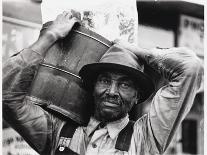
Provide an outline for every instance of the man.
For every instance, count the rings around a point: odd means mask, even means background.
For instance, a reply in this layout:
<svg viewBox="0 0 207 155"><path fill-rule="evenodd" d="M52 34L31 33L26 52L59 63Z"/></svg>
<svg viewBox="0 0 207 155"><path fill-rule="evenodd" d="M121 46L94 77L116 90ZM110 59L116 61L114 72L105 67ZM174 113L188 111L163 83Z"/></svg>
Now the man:
<svg viewBox="0 0 207 155"><path fill-rule="evenodd" d="M200 87L203 70L202 66L199 60L193 52L185 48L161 49L154 49L149 51L125 45L115 44L104 54L99 63L90 64L85 66L80 70L80 74L86 87L92 94L94 98L94 113L86 127L82 126L77 127L75 131L70 135L62 135L63 131L67 133L70 129L71 122L67 122L45 111L39 106L35 105L25 98L30 86L38 65L43 59L49 47L57 40L66 36L74 24L78 20L69 12L65 12L59 15L53 23L48 29L45 34L39 37L38 41L28 48L22 51L8 60L3 69L3 116L11 125L14 129L18 131L31 146L38 152L43 155L50 154L64 154L123 154L136 155L161 154L165 151L171 140L176 130L189 111L192 105L196 94ZM149 113L145 115L133 123L129 123L128 112L132 109L134 105L147 100L154 90L154 86L150 79L143 71L143 67L141 61L148 65L169 82L158 90L151 101L151 107Z"/></svg>

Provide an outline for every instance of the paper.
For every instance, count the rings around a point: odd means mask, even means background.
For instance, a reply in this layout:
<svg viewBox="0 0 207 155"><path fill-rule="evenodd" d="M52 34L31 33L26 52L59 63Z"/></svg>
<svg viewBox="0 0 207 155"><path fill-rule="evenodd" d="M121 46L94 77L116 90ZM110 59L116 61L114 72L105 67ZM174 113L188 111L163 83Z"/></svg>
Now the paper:
<svg viewBox="0 0 207 155"><path fill-rule="evenodd" d="M81 20L84 26L97 33L101 35L111 41L118 39L123 41L127 41L128 43L137 44L138 38L138 16L136 4L136 0L112 0L114 1L108 0L79 0L72 1L66 0L43 0L41 5L42 19L43 23L54 20L58 14L68 10L73 9L81 13Z"/></svg>

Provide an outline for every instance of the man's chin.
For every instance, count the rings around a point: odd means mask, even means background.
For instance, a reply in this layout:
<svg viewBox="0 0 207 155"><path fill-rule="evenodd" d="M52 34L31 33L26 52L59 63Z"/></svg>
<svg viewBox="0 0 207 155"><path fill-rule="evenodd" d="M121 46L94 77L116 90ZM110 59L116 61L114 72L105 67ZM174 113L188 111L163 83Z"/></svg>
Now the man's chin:
<svg viewBox="0 0 207 155"><path fill-rule="evenodd" d="M96 114L95 113L95 118L100 121L103 122L110 122L118 120L121 118L120 114L116 111L112 109L108 108L104 108L106 109L103 109L99 112Z"/></svg>

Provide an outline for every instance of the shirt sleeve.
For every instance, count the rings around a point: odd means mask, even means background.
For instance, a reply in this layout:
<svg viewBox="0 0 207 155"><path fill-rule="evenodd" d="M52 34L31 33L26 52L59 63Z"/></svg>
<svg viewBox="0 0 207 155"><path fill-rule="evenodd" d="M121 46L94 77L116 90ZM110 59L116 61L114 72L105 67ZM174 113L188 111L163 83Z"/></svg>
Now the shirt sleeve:
<svg viewBox="0 0 207 155"><path fill-rule="evenodd" d="M162 49L154 49L151 51L151 55L146 56L147 63L163 77L168 80L168 83L160 88L156 93L152 101L152 102L149 114L148 125L148 129L152 132L158 148L159 152L164 152L169 144L177 128L190 110L192 106L195 97L200 87L203 74L203 67L200 61L193 51L186 48L180 48Z"/></svg>
<svg viewBox="0 0 207 155"><path fill-rule="evenodd" d="M31 83L38 68L39 63L44 59L39 54L29 49L25 49L13 56L3 65L3 93L2 97L3 101L3 116L6 121L26 140L29 145L39 153L44 154L48 154L51 148L52 144L53 131L56 127L55 126L56 119L50 114L43 110L41 107L34 104L29 101L26 96L30 88Z"/></svg>

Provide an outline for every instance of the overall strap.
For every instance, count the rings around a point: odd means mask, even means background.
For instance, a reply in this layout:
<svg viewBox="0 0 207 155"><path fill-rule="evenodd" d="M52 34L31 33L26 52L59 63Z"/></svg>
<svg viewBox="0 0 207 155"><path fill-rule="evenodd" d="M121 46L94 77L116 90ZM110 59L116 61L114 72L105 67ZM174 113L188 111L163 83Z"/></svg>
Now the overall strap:
<svg viewBox="0 0 207 155"><path fill-rule="evenodd" d="M70 147L68 147L75 131L77 129L78 125L74 123L70 122L68 123L66 123L63 127L60 133L60 137L59 141L58 146L55 152L55 155L79 155L68 148Z"/></svg>
<svg viewBox="0 0 207 155"><path fill-rule="evenodd" d="M126 151L128 152L130 146L131 140L131 139L133 132L134 121L129 121L125 128L121 130L121 131L118 136L116 143L115 148L121 151Z"/></svg>

